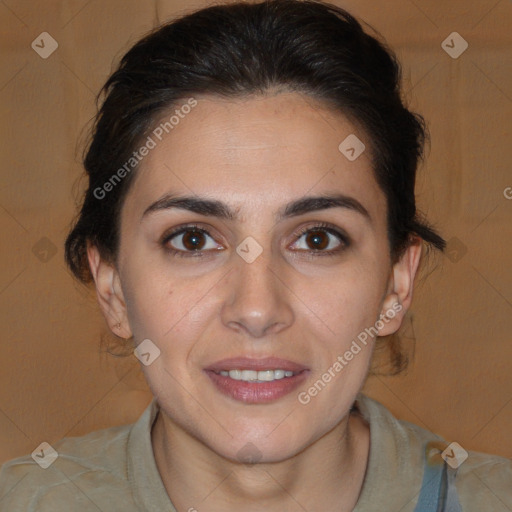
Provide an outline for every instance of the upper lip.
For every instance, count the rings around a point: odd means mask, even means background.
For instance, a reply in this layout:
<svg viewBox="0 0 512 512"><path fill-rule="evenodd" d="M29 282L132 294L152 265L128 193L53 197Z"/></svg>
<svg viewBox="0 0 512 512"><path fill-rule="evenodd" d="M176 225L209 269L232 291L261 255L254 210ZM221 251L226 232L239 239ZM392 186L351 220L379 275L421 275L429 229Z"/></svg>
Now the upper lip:
<svg viewBox="0 0 512 512"><path fill-rule="evenodd" d="M220 360L205 368L205 370L216 372L234 370L259 370L280 369L297 373L308 369L307 367L298 363L292 361L274 357L260 358L237 357L231 358Z"/></svg>

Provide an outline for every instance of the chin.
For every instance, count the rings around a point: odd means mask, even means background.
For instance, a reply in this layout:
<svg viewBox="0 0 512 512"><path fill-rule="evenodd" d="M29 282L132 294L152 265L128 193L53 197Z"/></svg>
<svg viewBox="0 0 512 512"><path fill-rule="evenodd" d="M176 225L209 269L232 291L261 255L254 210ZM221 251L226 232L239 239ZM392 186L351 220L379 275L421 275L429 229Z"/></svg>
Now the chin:
<svg viewBox="0 0 512 512"><path fill-rule="evenodd" d="M236 463L240 463L249 465L280 462L292 458L308 445L305 441L301 443L296 439L292 439L288 436L255 436L246 435L230 438L227 445L223 444L219 445L217 443L209 445L212 450L220 456Z"/></svg>

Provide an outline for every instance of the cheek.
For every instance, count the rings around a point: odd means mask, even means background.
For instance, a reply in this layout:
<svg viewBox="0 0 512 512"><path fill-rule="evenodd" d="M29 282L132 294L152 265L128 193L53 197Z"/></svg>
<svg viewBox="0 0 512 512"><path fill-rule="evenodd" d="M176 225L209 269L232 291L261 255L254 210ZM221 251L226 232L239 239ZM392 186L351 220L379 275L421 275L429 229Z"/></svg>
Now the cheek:
<svg viewBox="0 0 512 512"><path fill-rule="evenodd" d="M301 298L307 309L314 313L311 317L316 321L319 335L321 333L339 347L345 344L365 328L375 323L380 311L380 304L384 288L384 280L374 265L365 265L362 261L353 265L343 268L333 276L316 281L315 287L310 280L304 280L301 287L297 289L297 296Z"/></svg>
<svg viewBox="0 0 512 512"><path fill-rule="evenodd" d="M178 318L180 313L177 309L180 304L176 293L176 289L169 277L156 272L152 266L138 264L135 258L124 262L122 277L122 283L128 318L135 339L140 340L145 338L158 339L166 332L172 328L173 319Z"/></svg>
<svg viewBox="0 0 512 512"><path fill-rule="evenodd" d="M172 272L155 268L135 268L131 267L126 274L126 285L123 285L129 322L136 340L141 340L147 338L152 339L164 347L174 347L173 350L188 346L199 337L205 323L209 321L214 313L216 307L214 303L215 291L214 287L219 278L211 275L193 279L184 279ZM207 289L211 291L206 294Z"/></svg>

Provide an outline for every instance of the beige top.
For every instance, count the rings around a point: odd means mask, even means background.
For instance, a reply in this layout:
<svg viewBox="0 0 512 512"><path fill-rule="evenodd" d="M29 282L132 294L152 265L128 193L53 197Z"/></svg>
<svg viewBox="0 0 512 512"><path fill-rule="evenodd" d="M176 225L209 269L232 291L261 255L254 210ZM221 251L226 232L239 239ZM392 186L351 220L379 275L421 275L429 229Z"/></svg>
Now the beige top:
<svg viewBox="0 0 512 512"><path fill-rule="evenodd" d="M96 431L81 437L64 438L53 446L59 456L45 470L29 455L8 461L0 468L0 512L99 512L176 512L166 492L155 462L151 442L151 427L158 411L158 403L153 399L136 423ZM414 512L424 477L425 443L429 441L440 442L440 446L445 447L449 444L438 436L409 422L398 420L380 403L360 393L357 398L356 405L370 426L370 446L369 461L361 493L354 512ZM462 512L512 512L512 461L506 458L469 451L469 456L456 470L455 485ZM196 511L203 512L199 504L195 504Z"/></svg>

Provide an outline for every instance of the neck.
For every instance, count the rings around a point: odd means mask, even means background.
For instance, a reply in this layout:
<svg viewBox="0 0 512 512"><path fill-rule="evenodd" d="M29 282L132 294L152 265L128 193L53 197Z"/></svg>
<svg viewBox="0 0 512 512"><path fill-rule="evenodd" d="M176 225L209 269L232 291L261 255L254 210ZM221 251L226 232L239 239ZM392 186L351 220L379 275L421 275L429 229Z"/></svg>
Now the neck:
<svg viewBox="0 0 512 512"><path fill-rule="evenodd" d="M283 461L269 463L245 464L229 460L216 453L164 416L160 410L152 428L152 442L156 463L168 495L178 511L191 511L226 512L242 510L252 512L262 511L297 512L303 510L329 512L351 512L355 506L363 483L369 452L369 428L365 420L356 412L351 413L331 430L299 453Z"/></svg>

